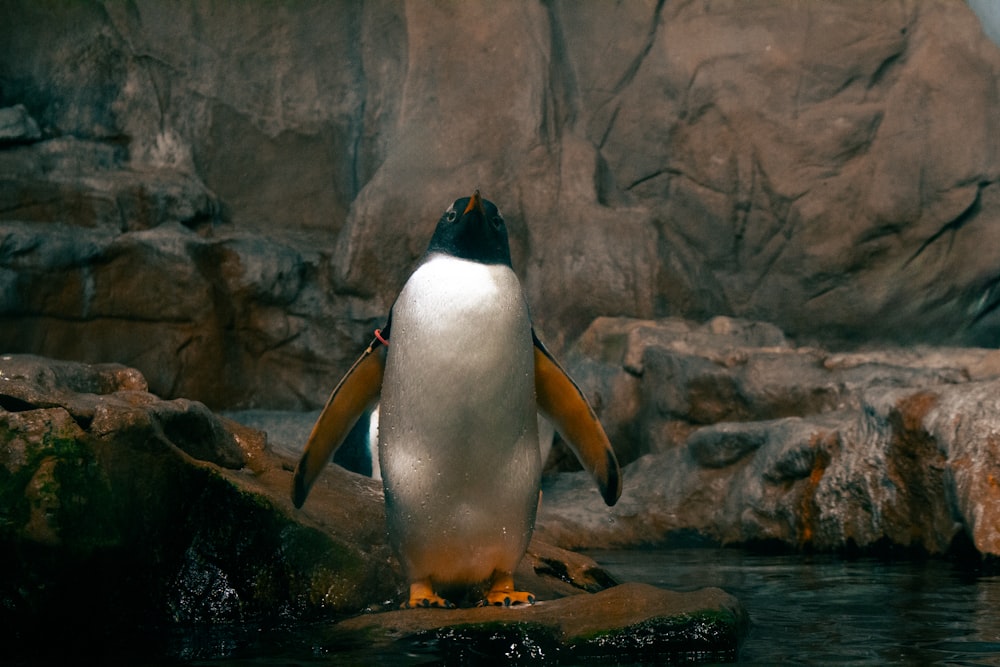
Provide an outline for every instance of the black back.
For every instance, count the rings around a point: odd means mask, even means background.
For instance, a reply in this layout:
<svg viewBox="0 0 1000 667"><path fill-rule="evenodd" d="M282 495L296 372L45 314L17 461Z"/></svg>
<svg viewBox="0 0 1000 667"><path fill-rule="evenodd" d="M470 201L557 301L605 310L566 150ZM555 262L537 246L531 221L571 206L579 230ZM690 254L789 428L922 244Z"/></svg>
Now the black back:
<svg viewBox="0 0 1000 667"><path fill-rule="evenodd" d="M460 258L487 264L501 264L512 266L507 229L504 221L497 207L491 202L480 197L478 190L473 196L458 199L445 212L440 219L430 242L427 253L439 252ZM470 208L470 203L474 198L475 202Z"/></svg>

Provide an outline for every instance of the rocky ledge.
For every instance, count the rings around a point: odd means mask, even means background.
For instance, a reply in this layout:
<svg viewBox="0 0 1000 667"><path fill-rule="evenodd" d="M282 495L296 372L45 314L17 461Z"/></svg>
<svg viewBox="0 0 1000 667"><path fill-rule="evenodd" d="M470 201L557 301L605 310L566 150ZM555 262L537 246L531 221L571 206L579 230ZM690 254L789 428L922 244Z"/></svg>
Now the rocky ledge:
<svg viewBox="0 0 1000 667"><path fill-rule="evenodd" d="M302 512L293 509L289 497L293 456L269 445L265 434L215 414L199 403L184 399L164 400L150 393L140 372L118 364L87 365L24 355L0 356L0 628L34 653L50 628L62 628L89 640L134 629L284 624L345 617L395 607L405 586L386 541L380 483L333 465L319 480ZM506 650L593 654L621 650L675 653L689 650L733 652L746 621L738 603L718 590L679 595L643 587L619 586L590 559L534 540L517 573L519 583L545 601L529 609L480 609L374 614L337 626L340 635L356 627L358 638L373 636L368 627L379 626L382 638L404 631L405 636L431 638L441 653L461 649L472 636L480 647L499 649L497 636L524 642Z"/></svg>
<svg viewBox="0 0 1000 667"><path fill-rule="evenodd" d="M771 543L797 549L864 551L887 547L940 555L954 551L995 560L1000 549L1000 350L976 348L915 347L843 352L792 344L775 326L720 317L701 324L678 319L646 320L599 318L577 343L571 364L586 392L591 395L613 442L632 447L618 453L626 461L623 496L614 508L601 507L583 474L557 475L546 486L537 530L546 540L567 548L607 548L663 542L676 535L695 533L721 544Z"/></svg>
<svg viewBox="0 0 1000 667"><path fill-rule="evenodd" d="M489 608L465 610L409 610L359 616L339 623L334 632L363 638L376 644L429 644L440 647L447 658L465 664L481 656L502 656L522 664L614 659L618 662L674 662L698 656L699 660L733 660L747 624L746 614L736 599L716 588L684 593L663 590L646 584L621 584L592 595L577 595L516 609Z"/></svg>

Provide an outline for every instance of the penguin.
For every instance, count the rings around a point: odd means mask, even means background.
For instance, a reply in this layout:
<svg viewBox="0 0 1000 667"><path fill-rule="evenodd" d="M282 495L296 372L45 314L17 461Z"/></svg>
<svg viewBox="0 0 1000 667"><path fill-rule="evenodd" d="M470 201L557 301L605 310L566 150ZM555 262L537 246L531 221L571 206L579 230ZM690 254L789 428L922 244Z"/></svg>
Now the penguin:
<svg viewBox="0 0 1000 667"><path fill-rule="evenodd" d="M534 331L524 294L511 262L507 228L498 208L476 192L453 203L440 218L426 252L394 301L384 325L333 390L310 435L293 477L292 504L302 507L311 486L358 417L379 403L378 454L384 491L388 537L409 582L409 594L402 607L452 607L457 595L482 594L481 604L507 606L535 603L534 594L515 589L513 574L530 541L540 498L539 414L551 423L595 479L605 502L613 506L621 494L621 469L605 432L582 391L547 350Z"/></svg>

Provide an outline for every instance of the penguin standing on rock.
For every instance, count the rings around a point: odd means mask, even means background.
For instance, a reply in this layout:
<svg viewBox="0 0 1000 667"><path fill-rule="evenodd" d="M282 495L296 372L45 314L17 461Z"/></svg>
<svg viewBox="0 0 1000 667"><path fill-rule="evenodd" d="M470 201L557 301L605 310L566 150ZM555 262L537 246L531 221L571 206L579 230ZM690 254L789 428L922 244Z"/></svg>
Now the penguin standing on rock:
<svg viewBox="0 0 1000 667"><path fill-rule="evenodd" d="M295 506L300 508L316 478L359 416L380 401L378 446L390 542L399 557L411 586L404 607L452 607L448 597L484 590L484 604L507 606L534 603L534 595L514 588L513 573L529 545L539 501L541 471L536 412L549 419L597 481L606 504L613 505L621 494L621 470L603 428L579 388L535 336L522 288L512 268L506 225L496 206L476 193L455 201L440 218L425 255L398 296L383 327L333 391L313 429L295 473L292 496Z"/></svg>

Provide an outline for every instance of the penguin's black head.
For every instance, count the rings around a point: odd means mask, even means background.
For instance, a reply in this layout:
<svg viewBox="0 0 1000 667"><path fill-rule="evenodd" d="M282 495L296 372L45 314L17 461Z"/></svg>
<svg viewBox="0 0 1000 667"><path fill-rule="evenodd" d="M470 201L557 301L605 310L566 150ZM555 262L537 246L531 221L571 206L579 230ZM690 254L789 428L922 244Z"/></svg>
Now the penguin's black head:
<svg viewBox="0 0 1000 667"><path fill-rule="evenodd" d="M461 198L455 201L445 212L438 223L428 248L428 253L438 252L473 261L489 264L504 264L511 267L511 259L507 229L504 221L497 207L491 202L482 198L478 190L471 197Z"/></svg>

